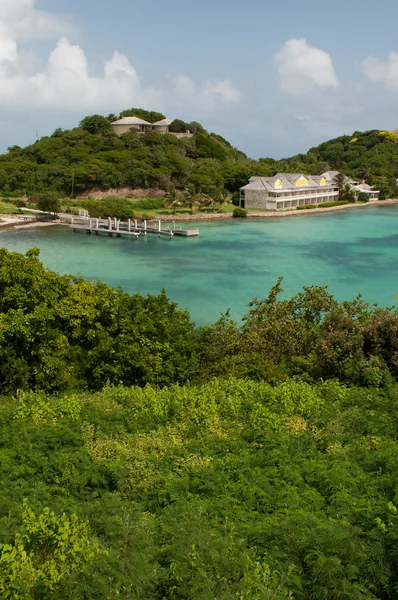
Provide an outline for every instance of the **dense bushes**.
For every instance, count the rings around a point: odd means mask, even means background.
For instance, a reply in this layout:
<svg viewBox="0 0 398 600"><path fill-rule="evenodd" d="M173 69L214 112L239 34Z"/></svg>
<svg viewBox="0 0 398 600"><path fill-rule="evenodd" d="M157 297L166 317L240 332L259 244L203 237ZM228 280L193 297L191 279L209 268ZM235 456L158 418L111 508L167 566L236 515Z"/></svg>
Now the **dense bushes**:
<svg viewBox="0 0 398 600"><path fill-rule="evenodd" d="M263 300L253 300L241 326L224 316L214 325L194 330L188 314L169 301L164 292L157 296L130 295L99 282L87 282L82 279L47 271L37 258L38 250L32 250L24 256L1 249L0 257L0 393L24 389L62 390L87 388L99 390L106 382L143 385L151 383L161 386L194 379L200 380L231 375L275 382L297 375L312 380L336 378L351 384L385 387L398 378L398 311L394 308L384 309L368 305L359 298L339 304L325 287L308 287L291 299L281 299L281 280Z"/></svg>
<svg viewBox="0 0 398 600"><path fill-rule="evenodd" d="M108 380L115 383L136 384L154 383L164 385L189 378L192 370L193 330L188 314L169 301L165 293L144 298L138 294L132 296L99 282L95 283L45 270L37 257L38 251L32 249L26 257L0 249L0 393L31 388L53 390L88 388L100 389Z"/></svg>
<svg viewBox="0 0 398 600"><path fill-rule="evenodd" d="M79 204L89 211L90 216L94 218L102 218L115 217L119 219L130 219L134 218L134 210L131 202L124 199L114 198L111 197L100 200L91 199L80 201Z"/></svg>
<svg viewBox="0 0 398 600"><path fill-rule="evenodd" d="M338 598L395 599L398 582L396 566L398 514L396 496L398 441L397 394L347 388L334 381L312 385L294 380L275 385L230 379L198 386L174 387L167 389L109 387L94 395L84 394L55 398L40 394L19 394L17 399L1 401L2 442L0 448L2 472L0 530L0 543L5 544L0 561L0 589L31 600L115 598L212 600L216 598L331 600Z"/></svg>
<svg viewBox="0 0 398 600"><path fill-rule="evenodd" d="M309 287L290 299L282 300L280 279L264 299L252 301L240 327L225 314L216 324L195 330L187 315L165 296L132 296L104 285L45 270L33 249L24 256L1 249L0 260L0 391L10 397L0 397L0 462L2 481L0 492L0 595L5 598L33 600L116 598L151 600L275 599L330 600L345 598L392 600L397 596L398 515L396 482L398 477L398 312L367 305L359 298L339 304L323 287Z"/></svg>

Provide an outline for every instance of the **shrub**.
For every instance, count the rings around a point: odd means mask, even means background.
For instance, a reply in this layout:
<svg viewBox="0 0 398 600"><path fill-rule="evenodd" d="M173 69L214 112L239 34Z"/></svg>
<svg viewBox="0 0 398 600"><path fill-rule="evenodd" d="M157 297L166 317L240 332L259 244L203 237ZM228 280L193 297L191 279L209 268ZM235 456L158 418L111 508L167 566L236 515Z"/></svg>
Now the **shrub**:
<svg viewBox="0 0 398 600"><path fill-rule="evenodd" d="M236 207L233 212L233 217L236 218L246 218L248 213L247 209Z"/></svg>
<svg viewBox="0 0 398 600"><path fill-rule="evenodd" d="M365 203L369 202L370 198L368 194L365 192L359 192L357 199L359 202L363 202Z"/></svg>
<svg viewBox="0 0 398 600"><path fill-rule="evenodd" d="M232 194L231 201L234 206L239 207L240 201L240 193L238 192L236 192Z"/></svg>
<svg viewBox="0 0 398 600"><path fill-rule="evenodd" d="M345 205L349 204L349 201L345 200L340 201L328 202L317 205L310 205L298 206L297 209L298 210L314 209L319 208L328 208L336 206Z"/></svg>
<svg viewBox="0 0 398 600"><path fill-rule="evenodd" d="M162 208L164 199L161 197L157 198L145 198L135 203L135 208L137 208L145 210L156 210Z"/></svg>

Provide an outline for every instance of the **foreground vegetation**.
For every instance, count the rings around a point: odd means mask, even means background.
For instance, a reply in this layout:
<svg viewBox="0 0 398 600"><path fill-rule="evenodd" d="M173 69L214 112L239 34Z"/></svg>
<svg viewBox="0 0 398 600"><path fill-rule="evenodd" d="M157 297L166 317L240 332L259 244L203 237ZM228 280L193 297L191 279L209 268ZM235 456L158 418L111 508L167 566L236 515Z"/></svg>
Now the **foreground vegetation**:
<svg viewBox="0 0 398 600"><path fill-rule="evenodd" d="M396 483L398 475L397 394L394 389L382 392L347 388L335 382L313 384L291 381L273 386L266 383L228 379L197 386L173 387L168 389L107 387L102 392L61 397L21 393L13 400L3 400L0 415L2 432L0 455L2 473L0 534L3 545L0 563L0 589L5 597L43 600L60 598L87 599L99 598L170 599L281 599L396 598L397 590L398 517Z"/></svg>
<svg viewBox="0 0 398 600"><path fill-rule="evenodd" d="M363 303L360 297L340 304L322 287L309 287L291 299L283 299L280 280L264 299L253 300L241 325L232 322L227 313L212 326L196 328L188 315L165 295L143 297L44 269L35 249L23 256L0 249L0 471L0 597L27 600L73 599L212 600L335 600L340 599L391 600L398 596L398 511L397 483L398 473L398 314L396 308L383 309Z"/></svg>

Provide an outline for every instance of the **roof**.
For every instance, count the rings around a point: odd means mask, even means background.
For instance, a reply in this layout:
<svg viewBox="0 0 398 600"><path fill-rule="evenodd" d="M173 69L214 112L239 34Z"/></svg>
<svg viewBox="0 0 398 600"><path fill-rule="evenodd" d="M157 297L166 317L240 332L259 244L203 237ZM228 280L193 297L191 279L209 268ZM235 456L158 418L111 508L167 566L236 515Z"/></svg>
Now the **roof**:
<svg viewBox="0 0 398 600"><path fill-rule="evenodd" d="M320 182L323 176L317 176L313 177L308 175L284 173L279 173L273 177L251 177L248 184L240 189L263 190L267 190L275 192L295 189L295 190L299 189L296 184L296 181L304 177L308 180L308 184L307 188L317 188L321 187ZM275 182L280 179L282 182L282 188L275 188Z"/></svg>
<svg viewBox="0 0 398 600"><path fill-rule="evenodd" d="M321 175L327 179L333 179L341 172L337 171L333 171L331 170L321 174Z"/></svg>
<svg viewBox="0 0 398 600"><path fill-rule="evenodd" d="M144 120L134 116L126 116L116 121L112 122L112 125L150 125L152 124Z"/></svg>
<svg viewBox="0 0 398 600"><path fill-rule="evenodd" d="M173 120L165 118L152 124L154 126L170 126L173 121Z"/></svg>

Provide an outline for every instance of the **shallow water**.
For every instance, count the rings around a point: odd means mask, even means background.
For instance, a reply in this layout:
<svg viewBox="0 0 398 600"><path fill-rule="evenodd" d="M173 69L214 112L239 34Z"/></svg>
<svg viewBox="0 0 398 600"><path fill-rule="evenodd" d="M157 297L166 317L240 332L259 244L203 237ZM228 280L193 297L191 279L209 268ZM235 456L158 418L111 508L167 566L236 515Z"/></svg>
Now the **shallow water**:
<svg viewBox="0 0 398 600"><path fill-rule="evenodd" d="M41 248L41 257L45 265L62 273L82 274L86 278L100 279L114 286L120 285L127 292L156 293L165 288L170 298L189 310L193 319L200 325L212 322L229 307L234 318L239 319L247 311L247 304L252 298L264 296L275 283L279 275L284 276L283 287L287 296L297 292L305 285L329 285L329 290L340 300L351 299L361 291L365 300L387 306L395 303L394 294L398 294L398 206L381 206L290 218L263 220L234 220L200 223L200 238L158 238L152 234L137 240L90 236L59 227L53 227L0 232L0 246L22 253L35 246Z"/></svg>

